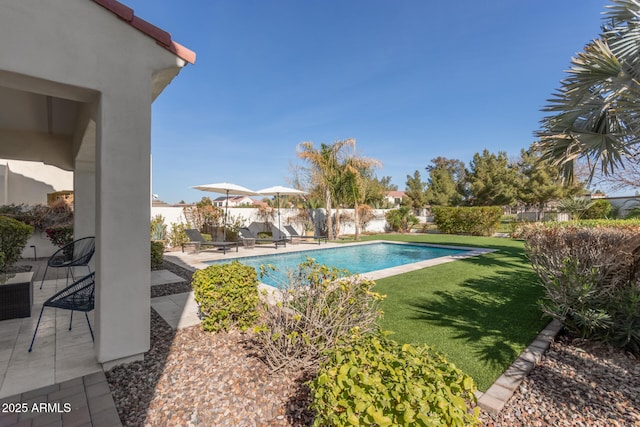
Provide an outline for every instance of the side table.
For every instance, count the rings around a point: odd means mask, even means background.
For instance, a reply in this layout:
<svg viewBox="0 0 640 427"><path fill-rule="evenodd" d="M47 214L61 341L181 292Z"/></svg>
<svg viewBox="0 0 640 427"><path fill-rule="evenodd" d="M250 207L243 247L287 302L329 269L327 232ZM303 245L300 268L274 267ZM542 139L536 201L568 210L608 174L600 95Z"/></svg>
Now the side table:
<svg viewBox="0 0 640 427"><path fill-rule="evenodd" d="M8 274L0 273L0 320L29 317L31 316L31 308L33 304L33 272L23 272L19 273L12 273Z"/></svg>

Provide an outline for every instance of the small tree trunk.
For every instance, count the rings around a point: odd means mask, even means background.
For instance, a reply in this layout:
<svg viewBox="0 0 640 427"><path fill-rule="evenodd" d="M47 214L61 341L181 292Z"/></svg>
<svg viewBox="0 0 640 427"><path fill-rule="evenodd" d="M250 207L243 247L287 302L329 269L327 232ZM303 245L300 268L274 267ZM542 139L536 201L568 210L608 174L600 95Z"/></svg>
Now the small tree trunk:
<svg viewBox="0 0 640 427"><path fill-rule="evenodd" d="M331 199L331 195L328 187L325 191L325 197L326 213L327 217L326 218L326 222L328 230L328 240L334 240L333 227Z"/></svg>
<svg viewBox="0 0 640 427"><path fill-rule="evenodd" d="M354 211L355 231L355 240L358 241L360 237L359 221L358 208L358 203L356 200L354 203Z"/></svg>

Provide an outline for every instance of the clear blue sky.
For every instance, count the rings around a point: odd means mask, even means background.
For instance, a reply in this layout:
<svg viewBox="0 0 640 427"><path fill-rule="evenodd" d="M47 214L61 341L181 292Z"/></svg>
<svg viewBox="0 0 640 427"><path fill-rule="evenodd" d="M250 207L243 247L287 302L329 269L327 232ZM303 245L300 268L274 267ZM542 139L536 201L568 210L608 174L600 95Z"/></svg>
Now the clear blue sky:
<svg viewBox="0 0 640 427"><path fill-rule="evenodd" d="M361 154L384 162L377 176L392 176L392 182L404 190L407 175L419 169L425 181L428 175L424 169L435 156L460 159L467 164L474 154L486 148L492 152L505 151L514 158L532 143L546 101L558 86L573 56L598 34L606 0L384 0L305 0L269 1L121 0L138 15L172 34L174 40L197 52L196 64L187 66L154 102L152 132L153 192L166 202L195 201L212 194L190 189L194 185L228 181L254 189L287 184L297 145L304 141L331 143L338 139L355 138Z"/></svg>

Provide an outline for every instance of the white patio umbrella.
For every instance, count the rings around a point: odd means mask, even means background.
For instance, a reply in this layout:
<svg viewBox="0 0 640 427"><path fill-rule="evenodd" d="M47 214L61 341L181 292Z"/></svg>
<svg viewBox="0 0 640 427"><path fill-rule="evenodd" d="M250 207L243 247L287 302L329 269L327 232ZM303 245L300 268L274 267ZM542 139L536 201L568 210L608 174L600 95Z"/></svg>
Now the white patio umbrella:
<svg viewBox="0 0 640 427"><path fill-rule="evenodd" d="M202 185L191 187L199 190L217 193L226 194L226 198L225 215L223 229L223 240L226 241L226 231L228 208L228 203L229 195L245 195L249 196L254 195L258 195L258 193L245 187L238 185L230 183L222 182L224 183L218 183Z"/></svg>
<svg viewBox="0 0 640 427"><path fill-rule="evenodd" d="M278 233L281 233L280 204L279 199L280 195L302 195L307 194L307 192L293 188L286 187L282 186L275 186L256 191L258 194L265 195L275 195L277 200L278 220ZM277 237L280 239L281 235Z"/></svg>

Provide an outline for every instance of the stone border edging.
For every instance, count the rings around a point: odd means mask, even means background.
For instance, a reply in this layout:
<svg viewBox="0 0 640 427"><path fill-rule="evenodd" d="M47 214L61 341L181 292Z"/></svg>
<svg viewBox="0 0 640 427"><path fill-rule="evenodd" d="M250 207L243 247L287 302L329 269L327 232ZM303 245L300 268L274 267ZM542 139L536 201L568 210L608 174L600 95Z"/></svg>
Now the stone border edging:
<svg viewBox="0 0 640 427"><path fill-rule="evenodd" d="M479 407L492 414L498 414L509 400L524 379L533 368L537 362L539 362L551 343L562 328L562 324L557 320L553 319L540 333L534 340L513 363L494 383L485 393L477 392L478 399L477 402Z"/></svg>

